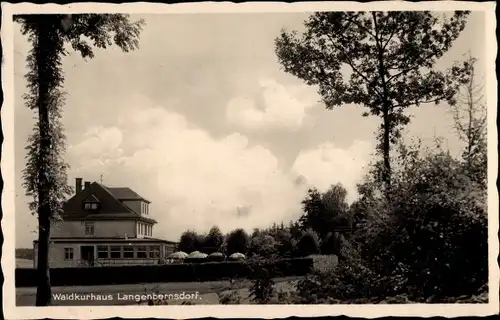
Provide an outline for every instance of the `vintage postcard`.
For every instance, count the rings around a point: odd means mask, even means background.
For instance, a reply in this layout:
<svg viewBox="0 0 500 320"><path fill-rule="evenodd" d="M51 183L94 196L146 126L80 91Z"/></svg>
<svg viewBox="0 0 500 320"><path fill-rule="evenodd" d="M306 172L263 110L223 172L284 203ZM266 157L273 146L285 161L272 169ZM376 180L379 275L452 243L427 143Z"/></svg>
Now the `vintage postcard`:
<svg viewBox="0 0 500 320"><path fill-rule="evenodd" d="M4 243L2 261L6 319L80 319L157 317L178 318L217 317L228 318L345 315L356 317L401 316L465 316L497 314L499 310L498 221L496 109L497 105L495 4L452 1L416 3L382 1L369 3L341 2L271 3L105 4L40 5L2 3L2 84L5 98L1 114L4 139L1 165L5 187L2 194Z"/></svg>

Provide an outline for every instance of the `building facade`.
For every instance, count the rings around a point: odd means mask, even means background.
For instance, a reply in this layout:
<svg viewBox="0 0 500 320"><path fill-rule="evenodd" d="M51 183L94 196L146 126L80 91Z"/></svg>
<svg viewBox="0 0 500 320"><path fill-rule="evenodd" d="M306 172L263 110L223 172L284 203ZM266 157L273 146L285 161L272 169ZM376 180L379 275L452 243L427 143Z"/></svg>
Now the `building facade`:
<svg viewBox="0 0 500 320"><path fill-rule="evenodd" d="M157 264L163 262L168 255L176 250L177 243L153 237L153 227L157 223L149 214L150 202L129 188L110 188L96 182L86 182L82 186L82 178L76 178L76 194L65 203L61 221L54 224L51 230L51 236L49 250L49 260L51 268L68 267L95 266ZM34 240L34 268L37 264L38 242Z"/></svg>

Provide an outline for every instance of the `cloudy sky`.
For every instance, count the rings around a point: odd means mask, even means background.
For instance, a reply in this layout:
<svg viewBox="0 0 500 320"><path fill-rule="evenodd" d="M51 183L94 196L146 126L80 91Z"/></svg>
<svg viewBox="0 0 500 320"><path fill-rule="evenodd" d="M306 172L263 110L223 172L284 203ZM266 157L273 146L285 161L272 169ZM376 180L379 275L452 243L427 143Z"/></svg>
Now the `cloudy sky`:
<svg viewBox="0 0 500 320"><path fill-rule="evenodd" d="M105 185L130 187L152 202L150 210L159 223L153 231L153 236L174 240L187 228L205 232L215 223L225 232L240 226L249 229L296 218L300 213L300 202L309 184L325 190L330 184L341 182L348 189L350 202L356 198L355 184L361 177L366 166L373 158L374 144L373 135L379 123L378 118L361 118L362 107L349 105L328 112L319 101L315 88L306 86L299 80L281 71L274 54L274 40L281 28L300 29L307 14L290 13L282 14L193 14L132 16L135 20L143 17L147 24L141 34L140 49L131 53L123 53L116 48L96 52L94 60L84 61L76 52L64 58L65 90L69 93L63 119L68 138L69 183L73 186L75 176L88 181L100 181L101 174ZM24 146L33 125L33 114L23 105L22 96L25 92L25 58L30 46L16 26L15 42L16 134L16 247L31 247L31 241L35 238L36 220L29 212L20 177L25 155ZM435 136L445 137L452 152L457 152L460 147L451 129L452 122L445 105L427 105L411 111L414 117L407 131L408 137L418 137L428 142ZM446 68L469 51L479 59L477 72L484 73L484 18L482 13L472 13L466 28L451 50L440 60L438 68Z"/></svg>

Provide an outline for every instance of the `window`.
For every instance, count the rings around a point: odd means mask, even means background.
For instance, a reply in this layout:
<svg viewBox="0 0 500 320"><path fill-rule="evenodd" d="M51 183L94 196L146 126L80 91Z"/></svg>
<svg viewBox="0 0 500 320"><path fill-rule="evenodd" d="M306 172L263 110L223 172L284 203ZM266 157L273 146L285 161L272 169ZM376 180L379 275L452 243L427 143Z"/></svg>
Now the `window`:
<svg viewBox="0 0 500 320"><path fill-rule="evenodd" d="M96 203L90 202L86 202L84 205L85 210L96 210L98 208L98 204Z"/></svg>
<svg viewBox="0 0 500 320"><path fill-rule="evenodd" d="M149 254L149 258L159 258L160 256L160 247L158 246L151 246L150 249Z"/></svg>
<svg viewBox="0 0 500 320"><path fill-rule="evenodd" d="M122 251L120 246L110 246L110 258L114 259L118 259L122 257L121 252Z"/></svg>
<svg viewBox="0 0 500 320"><path fill-rule="evenodd" d="M72 248L64 248L64 260L73 260L74 256L74 249Z"/></svg>
<svg viewBox="0 0 500 320"><path fill-rule="evenodd" d="M142 235L143 233L143 227L142 223L139 223L139 234Z"/></svg>
<svg viewBox="0 0 500 320"><path fill-rule="evenodd" d="M108 246L98 246L97 249L97 257L101 259L105 259L109 258Z"/></svg>
<svg viewBox="0 0 500 320"><path fill-rule="evenodd" d="M85 225L85 235L94 235L95 224L92 222L86 222Z"/></svg>
<svg viewBox="0 0 500 320"><path fill-rule="evenodd" d="M143 246L138 246L137 249L137 258L147 258L147 254L148 248Z"/></svg>
<svg viewBox="0 0 500 320"><path fill-rule="evenodd" d="M134 248L131 246L124 246L123 249L123 258L134 258Z"/></svg>
<svg viewBox="0 0 500 320"><path fill-rule="evenodd" d="M149 207L148 203L144 202L141 202L141 214L149 215L148 214L149 210L148 205Z"/></svg>
<svg viewBox="0 0 500 320"><path fill-rule="evenodd" d="M150 225L148 226L149 236L152 236L152 226Z"/></svg>

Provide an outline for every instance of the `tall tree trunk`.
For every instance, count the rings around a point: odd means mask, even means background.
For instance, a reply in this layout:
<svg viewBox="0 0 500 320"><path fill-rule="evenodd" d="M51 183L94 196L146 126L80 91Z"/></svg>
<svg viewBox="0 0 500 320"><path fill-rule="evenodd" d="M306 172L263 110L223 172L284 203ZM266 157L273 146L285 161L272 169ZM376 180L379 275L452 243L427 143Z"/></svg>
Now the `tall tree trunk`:
<svg viewBox="0 0 500 320"><path fill-rule="evenodd" d="M51 219L53 215L50 204L50 194L52 179L48 174L48 169L51 144L50 116L49 118L50 106L50 90L54 83L54 72L56 67L53 62L53 58L57 53L58 34L53 25L52 20L50 15L40 15L38 23L38 31L36 43L36 64L38 80L38 117L39 141L38 176L38 220L39 224L37 268L37 285L36 306L46 306L51 304L52 300L50 277L50 269L48 260L50 243L50 235Z"/></svg>
<svg viewBox="0 0 500 320"><path fill-rule="evenodd" d="M383 131L382 136L381 149L383 157L383 166L382 179L386 187L385 195L389 198L391 186L391 174L390 151L390 134L391 130L390 115L390 104L386 80L385 78L386 70L384 64L384 49L382 45L382 41L379 37L376 12L372 12L372 15L375 28L376 44L378 51L378 69L383 93L382 102L382 118L383 122L382 129Z"/></svg>
<svg viewBox="0 0 500 320"><path fill-rule="evenodd" d="M384 167L382 176L383 180L386 185L386 189L387 195L390 194L391 184L391 174L390 151L390 126L389 111L389 107L387 102L385 102L383 108L383 139L382 143L383 163Z"/></svg>

